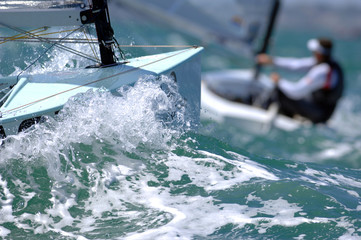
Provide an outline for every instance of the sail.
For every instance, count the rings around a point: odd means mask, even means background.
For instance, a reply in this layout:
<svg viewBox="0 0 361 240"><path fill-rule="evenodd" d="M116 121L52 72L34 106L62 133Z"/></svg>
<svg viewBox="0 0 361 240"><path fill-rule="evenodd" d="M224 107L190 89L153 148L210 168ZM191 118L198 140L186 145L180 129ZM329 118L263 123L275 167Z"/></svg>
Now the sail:
<svg viewBox="0 0 361 240"><path fill-rule="evenodd" d="M80 12L83 11L86 6L85 1L81 0L10 0L0 1L0 27L7 27L30 28L48 26L76 26L82 24L80 16Z"/></svg>
<svg viewBox="0 0 361 240"><path fill-rule="evenodd" d="M143 15L163 23L170 24L176 28L202 40L205 43L215 43L223 45L233 52L250 56L259 49L264 39L268 24L271 10L274 4L273 0L171 0L119 0L122 5L126 8L130 8L141 13Z"/></svg>
<svg viewBox="0 0 361 240"><path fill-rule="evenodd" d="M64 8L79 7L84 6L85 2L82 0L34 0L4 0L0 2L0 10L6 9L27 8L35 8L39 9L54 8Z"/></svg>

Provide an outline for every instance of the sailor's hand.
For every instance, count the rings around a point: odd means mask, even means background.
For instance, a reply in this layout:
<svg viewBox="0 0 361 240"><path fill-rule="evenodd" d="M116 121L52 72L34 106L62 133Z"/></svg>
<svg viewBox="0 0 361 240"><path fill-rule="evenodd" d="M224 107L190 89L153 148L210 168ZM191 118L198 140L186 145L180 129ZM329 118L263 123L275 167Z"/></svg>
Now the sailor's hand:
<svg viewBox="0 0 361 240"><path fill-rule="evenodd" d="M273 62L272 57L266 54L260 54L258 55L257 55L256 59L257 63L265 65L272 64Z"/></svg>
<svg viewBox="0 0 361 240"><path fill-rule="evenodd" d="M271 73L270 76L271 80L276 84L278 84L278 83L280 79L280 75L277 73Z"/></svg>

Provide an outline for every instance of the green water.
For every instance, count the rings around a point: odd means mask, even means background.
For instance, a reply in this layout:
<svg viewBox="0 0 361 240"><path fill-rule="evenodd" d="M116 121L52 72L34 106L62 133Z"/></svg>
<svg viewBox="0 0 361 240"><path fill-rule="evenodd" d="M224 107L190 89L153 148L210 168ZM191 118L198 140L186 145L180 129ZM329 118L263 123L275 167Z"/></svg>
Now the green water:
<svg viewBox="0 0 361 240"><path fill-rule="evenodd" d="M116 97L103 92L87 93L69 102L56 119L49 119L28 132L9 138L0 151L0 238L7 239L282 239L361 239L361 206L360 99L359 94L361 75L359 64L361 41L357 38L346 39L336 35L336 54L344 66L347 84L345 95L328 127L318 126L303 128L293 132L284 132L273 128L267 134L252 134L241 128L209 121L202 121L197 132L184 129L185 122L179 121L176 126L163 125L157 118L157 108L152 107L161 94L160 83L146 84L142 82L131 88L121 89L122 97ZM150 44L160 44L169 43L176 33L168 29L142 24L127 25L115 19L114 26L118 41L122 44L144 44L140 39L148 38ZM295 29L278 29L274 39L272 53L283 55L293 54L297 56L306 56L305 40L317 34L312 30L299 32ZM0 46L0 74L5 76L31 62L31 54L42 49L31 47L24 53L14 44L7 48ZM86 64L77 59L67 63L67 57L59 53L55 61L49 61L34 67L31 71L58 70L65 66L76 67ZM253 64L225 55L219 58L221 66L234 67ZM164 50L159 49L147 49L125 50L129 57ZM222 50L210 51L206 49L203 59L204 65ZM22 63L17 56L21 53L28 60ZM215 69L207 65L204 70ZM12 65L11 59L17 59ZM184 40L193 41L190 37Z"/></svg>

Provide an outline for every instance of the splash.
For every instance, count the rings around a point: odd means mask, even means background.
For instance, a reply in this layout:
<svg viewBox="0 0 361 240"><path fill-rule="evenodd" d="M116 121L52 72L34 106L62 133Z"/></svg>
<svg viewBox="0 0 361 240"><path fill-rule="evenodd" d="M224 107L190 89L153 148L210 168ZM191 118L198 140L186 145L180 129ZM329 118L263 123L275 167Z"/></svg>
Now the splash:
<svg viewBox="0 0 361 240"><path fill-rule="evenodd" d="M15 136L8 137L6 145L0 154L2 160L13 158L30 160L40 158L48 161L59 154L59 150L67 149L73 144L79 143L88 145L92 145L96 142L116 145L125 152L132 152L140 148L144 148L156 150L170 147L171 140L180 136L187 126L183 99L177 91L177 85L169 78L164 76L159 79L152 76L145 76L132 87L126 86L118 90L118 97L102 89L95 91L90 91L73 97L64 107L60 114L54 118L47 117L42 124L35 125L33 129Z"/></svg>
<svg viewBox="0 0 361 240"><path fill-rule="evenodd" d="M112 199L109 193L114 192L115 196L120 196L113 188L119 188L118 184L124 181L127 176L137 175L144 167L144 161L154 161L153 154L157 155L171 151L176 147L176 139L181 137L185 130L186 122L184 118L184 103L173 80L167 77L156 78L151 76L145 76L134 85L120 88L116 96L102 89L98 91L90 91L75 96L67 103L62 111L54 118L47 117L44 121L25 132L7 138L0 152L0 176L7 180L1 180L0 192L5 193L1 214L3 218L1 225L19 212L25 212L12 220L18 229L33 228L34 234L55 233L70 237L76 237L78 233L71 231L63 231L61 227L75 225L82 219L82 229L87 232L93 228L97 218L102 219L103 212L114 211L113 200L119 205L118 199ZM14 196L10 193L15 190L22 204L14 208ZM72 217L72 211L75 207L85 215L78 218ZM124 185L134 189L136 183L125 181ZM9 234L8 228L0 229L2 236ZM82 194L88 195L89 200L82 202ZM92 217L85 214L89 209L93 212ZM42 202L41 207L36 206L37 201ZM102 211L96 212L100 205ZM104 198L109 201L104 205ZM78 206L84 204L83 208ZM108 211L105 206L109 207Z"/></svg>

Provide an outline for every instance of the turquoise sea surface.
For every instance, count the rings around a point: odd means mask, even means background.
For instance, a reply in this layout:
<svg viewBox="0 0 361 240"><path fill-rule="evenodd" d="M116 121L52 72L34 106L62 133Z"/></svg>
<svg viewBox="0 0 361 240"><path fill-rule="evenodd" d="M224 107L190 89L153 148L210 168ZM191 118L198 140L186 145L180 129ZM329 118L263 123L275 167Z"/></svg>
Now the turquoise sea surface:
<svg viewBox="0 0 361 240"><path fill-rule="evenodd" d="M184 128L188 125L180 118L175 126L164 125L157 117L160 108L154 107L162 94L160 81L141 81L134 86L120 89L120 98L105 92L88 92L71 100L55 119L49 118L29 131L8 138L0 150L0 239L233 239L361 239L361 70L361 31L357 24L361 20L347 21L353 16L335 9L313 18L315 24L310 24L312 16L291 7L282 9L270 52L277 55L302 57L309 55L305 44L310 37L331 36L335 42L335 55L340 61L346 74L345 94L328 126L304 127L292 132L273 129L263 134L253 134L237 126L219 124L209 120L201 122L197 131ZM116 3L110 8L115 35L120 44L142 45L147 44L203 44L199 40L186 36L167 26L162 26L128 17L131 13L122 11ZM16 75L34 60L34 55L42 53L47 48L30 43L12 43L0 44L0 76ZM226 68L253 67L252 63L216 46L205 46L202 62L204 71ZM86 66L88 62L55 50L27 71L44 72ZM127 58L170 50L152 47L143 49L123 48ZM339 20L337 25L316 24L326 22L329 15ZM81 46L77 46L78 50L87 51ZM300 76L285 75L295 79ZM274 69L265 69L266 74ZM8 35L3 29L0 34Z"/></svg>

